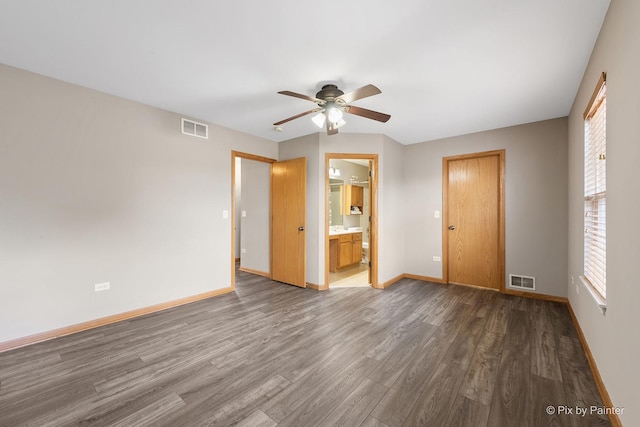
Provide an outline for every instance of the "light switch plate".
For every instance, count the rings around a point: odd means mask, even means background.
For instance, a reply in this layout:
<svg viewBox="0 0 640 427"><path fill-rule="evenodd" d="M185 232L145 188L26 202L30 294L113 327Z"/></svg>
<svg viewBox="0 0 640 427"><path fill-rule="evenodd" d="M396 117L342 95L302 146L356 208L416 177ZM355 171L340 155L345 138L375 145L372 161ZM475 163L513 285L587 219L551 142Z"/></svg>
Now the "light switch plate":
<svg viewBox="0 0 640 427"><path fill-rule="evenodd" d="M103 283L95 284L94 286L95 292L105 291L110 289L110 282L105 282Z"/></svg>

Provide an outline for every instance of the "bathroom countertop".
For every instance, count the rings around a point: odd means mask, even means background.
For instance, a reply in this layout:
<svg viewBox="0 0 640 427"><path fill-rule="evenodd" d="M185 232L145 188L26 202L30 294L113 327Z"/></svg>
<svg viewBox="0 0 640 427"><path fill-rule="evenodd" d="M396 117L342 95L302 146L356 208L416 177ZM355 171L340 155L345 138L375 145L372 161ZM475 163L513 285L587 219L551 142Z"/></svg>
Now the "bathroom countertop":
<svg viewBox="0 0 640 427"><path fill-rule="evenodd" d="M329 236L335 236L347 234L362 233L362 230L335 230L329 232Z"/></svg>

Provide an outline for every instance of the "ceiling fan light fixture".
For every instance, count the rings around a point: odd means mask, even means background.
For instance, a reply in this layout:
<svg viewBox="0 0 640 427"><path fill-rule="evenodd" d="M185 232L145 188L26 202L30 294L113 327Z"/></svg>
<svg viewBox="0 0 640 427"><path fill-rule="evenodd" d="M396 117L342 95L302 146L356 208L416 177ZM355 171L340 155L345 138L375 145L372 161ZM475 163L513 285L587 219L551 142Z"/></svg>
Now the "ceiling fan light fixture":
<svg viewBox="0 0 640 427"><path fill-rule="evenodd" d="M327 118L330 122L335 124L339 123L342 119L343 115L342 111L334 106L328 108L326 114L327 114Z"/></svg>
<svg viewBox="0 0 640 427"><path fill-rule="evenodd" d="M324 128L326 118L324 114L322 112L312 117L312 121L320 128Z"/></svg>
<svg viewBox="0 0 640 427"><path fill-rule="evenodd" d="M353 91L345 93L334 84L325 84L315 97L289 91L283 91L277 92L280 94L310 101L317 105L314 108L287 118L273 124L275 126L279 126L292 120L314 113L319 113L312 117L312 121L321 129L326 126L327 135L334 135L338 133L338 129L346 124L343 118L344 113L359 116L380 122L385 123L390 119L390 115L352 105L350 104L354 101L382 93L375 85L369 84Z"/></svg>

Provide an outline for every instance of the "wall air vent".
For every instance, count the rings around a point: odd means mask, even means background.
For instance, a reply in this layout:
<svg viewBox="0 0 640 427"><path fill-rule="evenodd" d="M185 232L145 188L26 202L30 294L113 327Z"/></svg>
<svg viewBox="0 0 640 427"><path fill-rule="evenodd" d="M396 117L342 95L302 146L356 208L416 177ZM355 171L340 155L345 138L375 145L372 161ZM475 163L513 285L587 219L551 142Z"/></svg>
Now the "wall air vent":
<svg viewBox="0 0 640 427"><path fill-rule="evenodd" d="M200 123L183 118L181 120L181 130L183 134L199 137L204 139L208 139L208 125Z"/></svg>
<svg viewBox="0 0 640 427"><path fill-rule="evenodd" d="M509 287L514 288L526 290L535 290L535 277L524 276L520 275L516 275L510 274L509 277Z"/></svg>

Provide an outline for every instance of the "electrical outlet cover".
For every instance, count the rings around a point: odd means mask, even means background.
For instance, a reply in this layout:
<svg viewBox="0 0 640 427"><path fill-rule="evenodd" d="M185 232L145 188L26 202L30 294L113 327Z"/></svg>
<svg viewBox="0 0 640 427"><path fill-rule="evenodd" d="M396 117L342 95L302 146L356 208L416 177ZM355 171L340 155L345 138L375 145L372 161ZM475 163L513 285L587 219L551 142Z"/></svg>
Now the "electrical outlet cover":
<svg viewBox="0 0 640 427"><path fill-rule="evenodd" d="M95 292L98 292L108 290L110 289L110 282L106 282L102 283L96 284L94 286Z"/></svg>

